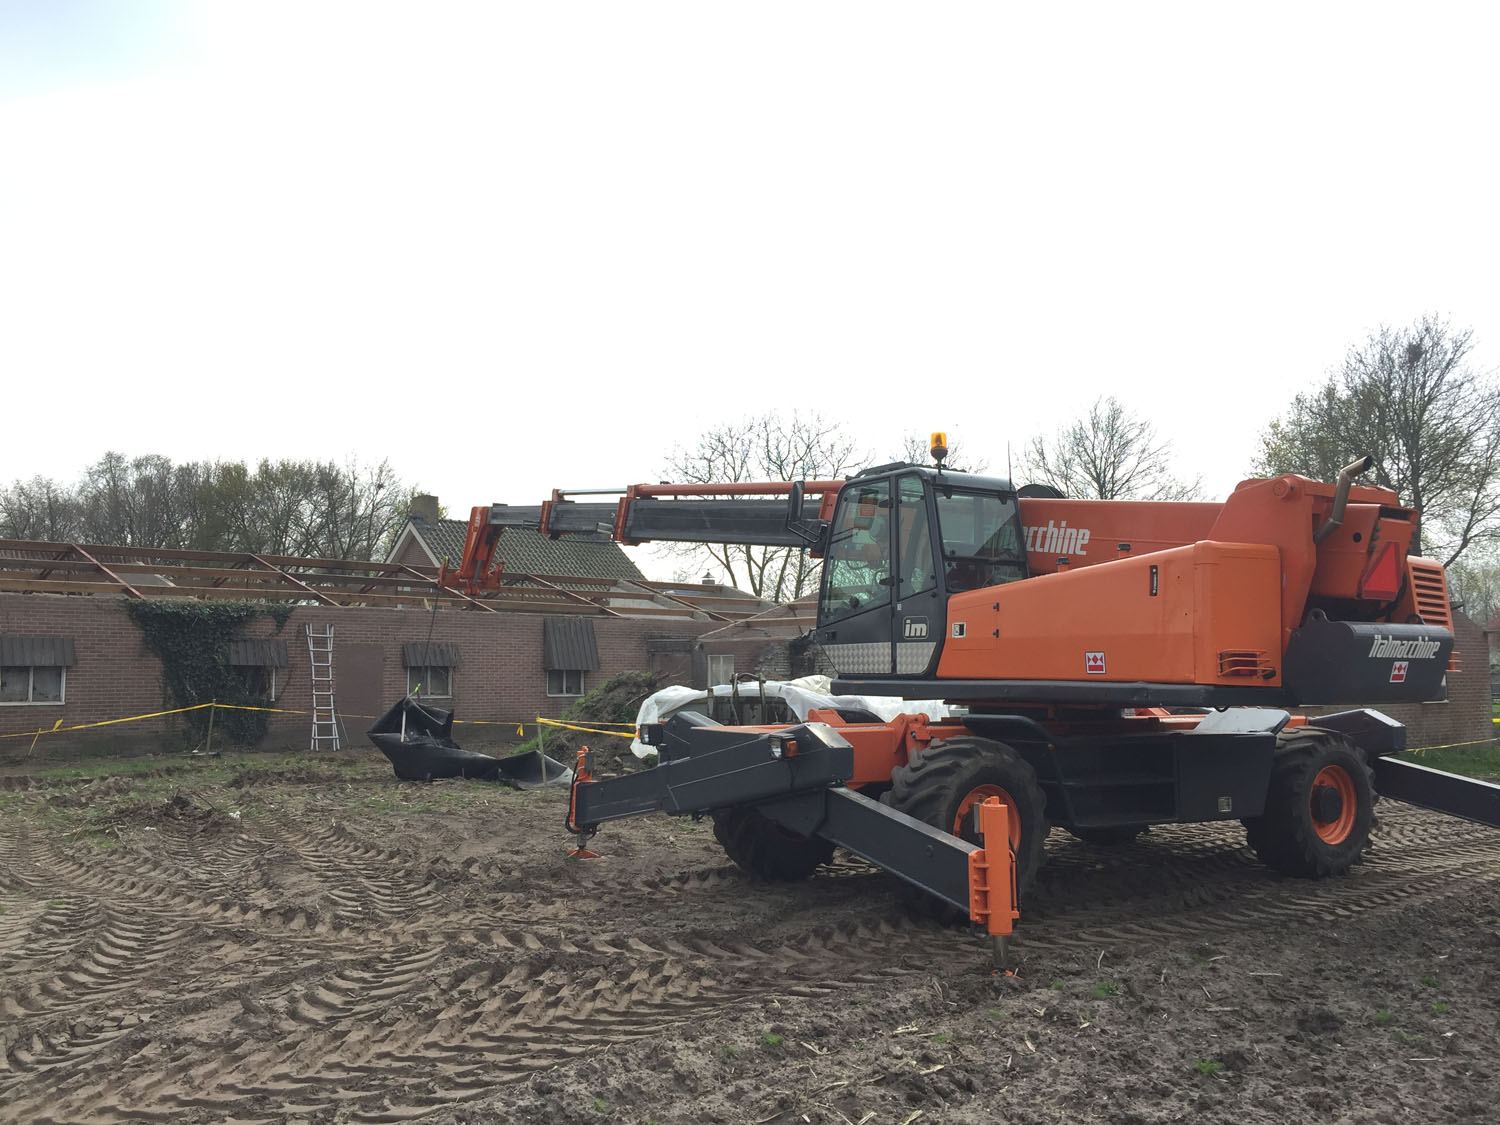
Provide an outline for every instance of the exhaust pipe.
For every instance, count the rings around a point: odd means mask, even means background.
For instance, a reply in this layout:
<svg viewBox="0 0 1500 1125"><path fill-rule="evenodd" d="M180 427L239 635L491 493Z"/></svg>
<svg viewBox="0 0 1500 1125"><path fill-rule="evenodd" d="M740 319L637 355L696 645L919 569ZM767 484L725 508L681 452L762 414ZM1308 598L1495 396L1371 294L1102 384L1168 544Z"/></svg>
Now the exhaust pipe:
<svg viewBox="0 0 1500 1125"><path fill-rule="evenodd" d="M1316 530L1313 537L1314 545L1319 544L1341 526L1346 509L1349 491L1354 479L1373 466L1373 458L1367 455L1343 467L1337 475L1335 493L1333 498L1332 509L1328 517Z"/></svg>

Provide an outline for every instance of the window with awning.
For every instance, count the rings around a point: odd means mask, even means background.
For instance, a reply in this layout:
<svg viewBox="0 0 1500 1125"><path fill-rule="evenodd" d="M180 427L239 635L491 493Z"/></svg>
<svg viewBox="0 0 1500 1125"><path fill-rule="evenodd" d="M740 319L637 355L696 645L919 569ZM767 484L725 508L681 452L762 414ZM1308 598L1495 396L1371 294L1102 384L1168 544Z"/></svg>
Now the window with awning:
<svg viewBox="0 0 1500 1125"><path fill-rule="evenodd" d="M67 669L77 664L74 641L72 637L0 634L0 705L61 705L65 700Z"/></svg>
<svg viewBox="0 0 1500 1125"><path fill-rule="evenodd" d="M548 696L581 696L585 690L586 673L599 669L600 663L593 621L587 618L554 618L545 619L543 625L543 667L546 674Z"/></svg>
<svg viewBox="0 0 1500 1125"><path fill-rule="evenodd" d="M462 663L458 644L423 642L402 644L402 656L408 679L408 694L422 698L450 698L453 693L453 671Z"/></svg>

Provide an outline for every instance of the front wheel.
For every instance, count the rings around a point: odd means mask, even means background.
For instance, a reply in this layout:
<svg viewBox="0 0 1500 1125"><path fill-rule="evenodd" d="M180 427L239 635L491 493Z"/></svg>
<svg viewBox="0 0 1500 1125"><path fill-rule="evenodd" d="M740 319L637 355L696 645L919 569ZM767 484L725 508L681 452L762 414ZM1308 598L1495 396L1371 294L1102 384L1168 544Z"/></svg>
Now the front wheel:
<svg viewBox="0 0 1500 1125"><path fill-rule="evenodd" d="M819 837L805 837L791 832L751 807L737 807L715 811L712 815L715 836L731 860L744 871L766 880L788 882L801 881L811 876L816 868L832 860L835 845Z"/></svg>
<svg viewBox="0 0 1500 1125"><path fill-rule="evenodd" d="M1249 845L1264 863L1291 876L1314 878L1345 873L1360 857L1368 844L1376 798L1372 772L1363 753L1344 735L1314 727L1303 727L1284 732L1278 740L1263 816L1244 819Z"/></svg>
<svg viewBox="0 0 1500 1125"><path fill-rule="evenodd" d="M974 806L991 796L998 797L1009 809L1010 843L1015 856L1018 889L1024 891L1033 883L1042 860L1043 844L1049 830L1045 814L1045 800L1032 767L1009 745L976 737L960 737L938 742L912 754L906 765L893 770L891 789L880 797L883 803L932 826L977 843L969 814Z"/></svg>

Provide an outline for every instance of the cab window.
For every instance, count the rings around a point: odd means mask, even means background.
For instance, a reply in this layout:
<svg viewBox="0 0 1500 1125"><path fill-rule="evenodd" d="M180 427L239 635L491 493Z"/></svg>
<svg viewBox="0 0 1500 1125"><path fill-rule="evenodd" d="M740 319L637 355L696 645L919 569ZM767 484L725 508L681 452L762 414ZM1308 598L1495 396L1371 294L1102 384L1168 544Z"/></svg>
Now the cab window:
<svg viewBox="0 0 1500 1125"><path fill-rule="evenodd" d="M936 586L936 576L926 503L922 481L916 477L902 477L898 485L898 513L900 572L899 598L905 599L932 589Z"/></svg>
<svg viewBox="0 0 1500 1125"><path fill-rule="evenodd" d="M1020 533L1014 502L995 494L955 491L938 493L937 506L947 589L950 593L981 588L1018 580L1025 576Z"/></svg>
<svg viewBox="0 0 1500 1125"><path fill-rule="evenodd" d="M824 562L824 591L821 623L825 624L890 602L890 567L891 510L889 481L846 487L846 495L841 497Z"/></svg>

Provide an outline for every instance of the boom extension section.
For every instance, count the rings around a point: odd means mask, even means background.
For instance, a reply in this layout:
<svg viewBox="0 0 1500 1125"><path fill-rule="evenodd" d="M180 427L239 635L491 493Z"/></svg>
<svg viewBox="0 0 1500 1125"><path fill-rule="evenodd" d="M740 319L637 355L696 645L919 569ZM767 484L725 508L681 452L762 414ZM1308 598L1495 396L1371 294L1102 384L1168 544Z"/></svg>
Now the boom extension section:
<svg viewBox="0 0 1500 1125"><path fill-rule="evenodd" d="M718 810L752 808L780 830L802 838L816 837L852 852L965 915L991 935L998 965L1005 956L1012 923L1019 915L1006 808L994 799L975 808L976 825L983 833L980 846L946 833L843 786L855 771L853 746L831 726L817 721L765 732L719 726L697 714L685 713L642 731L660 753L656 768L611 779L594 780L582 753L572 792L568 828L584 841L606 821L655 812L700 817Z"/></svg>
<svg viewBox="0 0 1500 1125"><path fill-rule="evenodd" d="M842 480L726 484L636 485L621 489L554 491L551 501L530 506L497 504L472 508L462 561L456 571L443 573L441 581L472 595L499 588L501 570L494 563L500 537L506 529L534 530L554 538L564 535L603 533L628 546L652 541L795 547L820 550ZM803 511L806 497L822 498L816 512ZM613 501L578 500L574 497L615 496Z"/></svg>

